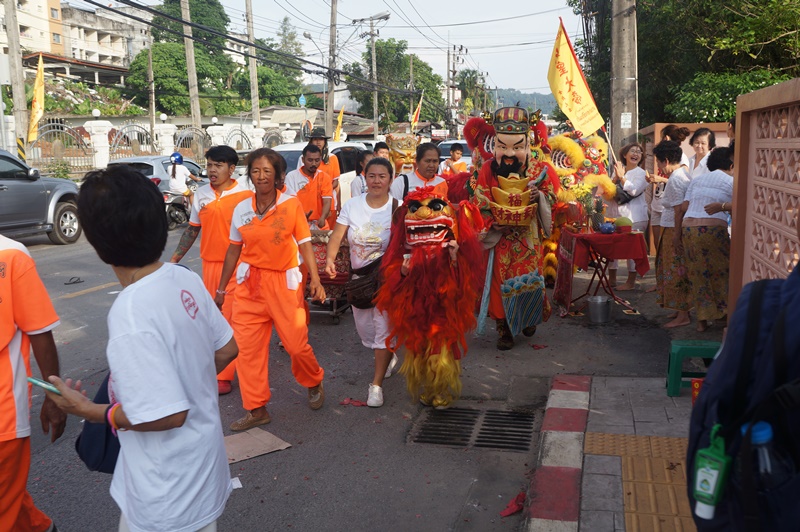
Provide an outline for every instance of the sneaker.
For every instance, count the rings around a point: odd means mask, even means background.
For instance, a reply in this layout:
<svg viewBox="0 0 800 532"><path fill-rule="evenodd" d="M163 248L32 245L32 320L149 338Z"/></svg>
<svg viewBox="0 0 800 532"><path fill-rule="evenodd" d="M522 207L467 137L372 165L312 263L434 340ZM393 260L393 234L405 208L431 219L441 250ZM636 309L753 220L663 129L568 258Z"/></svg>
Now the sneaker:
<svg viewBox="0 0 800 532"><path fill-rule="evenodd" d="M232 387L231 381L227 380L218 380L218 395L225 395L231 393Z"/></svg>
<svg viewBox="0 0 800 532"><path fill-rule="evenodd" d="M318 410L323 406L324 402L324 394L323 383L321 382L316 386L308 389L309 405L312 410Z"/></svg>
<svg viewBox="0 0 800 532"><path fill-rule="evenodd" d="M397 355L393 353L393 355L388 367L384 376L385 379L390 378L394 373L399 360L398 359Z"/></svg>
<svg viewBox="0 0 800 532"><path fill-rule="evenodd" d="M367 406L372 407L381 407L384 403L383 396L382 387L370 383L369 387L369 391L367 403Z"/></svg>

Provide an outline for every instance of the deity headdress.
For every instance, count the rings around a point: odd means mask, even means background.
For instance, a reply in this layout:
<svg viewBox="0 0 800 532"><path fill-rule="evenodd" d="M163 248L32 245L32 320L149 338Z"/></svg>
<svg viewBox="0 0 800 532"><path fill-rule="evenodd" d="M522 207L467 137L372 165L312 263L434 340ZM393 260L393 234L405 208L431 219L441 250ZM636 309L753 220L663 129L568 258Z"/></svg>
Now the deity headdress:
<svg viewBox="0 0 800 532"><path fill-rule="evenodd" d="M517 134L528 134L531 126L527 110L517 107L502 107L495 112L490 119L496 133Z"/></svg>

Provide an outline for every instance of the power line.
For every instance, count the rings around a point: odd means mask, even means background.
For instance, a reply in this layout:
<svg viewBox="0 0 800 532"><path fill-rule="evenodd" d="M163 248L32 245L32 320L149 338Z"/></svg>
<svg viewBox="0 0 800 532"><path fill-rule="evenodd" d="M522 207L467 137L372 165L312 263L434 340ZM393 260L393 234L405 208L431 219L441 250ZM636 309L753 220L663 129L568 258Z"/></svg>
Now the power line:
<svg viewBox="0 0 800 532"><path fill-rule="evenodd" d="M442 28L491 23L530 17L560 11L566 9L572 9L566 6L564 7L551 9L534 13L494 19L482 20L467 22L446 24L442 24L427 26L430 28ZM397 25L387 25L386 28L412 28L417 29L414 25L409 23L409 26Z"/></svg>

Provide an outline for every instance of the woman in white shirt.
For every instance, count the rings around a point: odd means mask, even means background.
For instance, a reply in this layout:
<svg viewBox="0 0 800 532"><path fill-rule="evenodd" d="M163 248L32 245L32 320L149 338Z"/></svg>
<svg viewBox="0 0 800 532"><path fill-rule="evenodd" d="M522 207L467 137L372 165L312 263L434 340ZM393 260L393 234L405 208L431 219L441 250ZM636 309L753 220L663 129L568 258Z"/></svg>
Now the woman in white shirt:
<svg viewBox="0 0 800 532"><path fill-rule="evenodd" d="M697 318L697 331L704 332L713 321L725 318L727 311L728 286L730 255L730 239L728 234L727 213L730 209L733 192L733 151L725 146L713 150L708 158L709 173L693 179L688 187L682 207L684 214L682 228L686 262ZM720 204L722 212L710 214L706 208L712 204Z"/></svg>
<svg viewBox="0 0 800 532"><path fill-rule="evenodd" d="M367 192L368 188L364 174L366 165L374 156L374 152L366 150L368 151L359 151L356 162L356 176L351 183L351 193L350 198L356 198Z"/></svg>
<svg viewBox="0 0 800 532"><path fill-rule="evenodd" d="M402 202L391 197L389 191L393 176L393 169L390 162L383 158L375 158L366 163L365 176L368 189L366 193L354 197L343 206L328 244L325 272L333 279L336 274L334 260L344 238L348 239L352 270L361 270L365 276L373 268L378 268L389 243L393 210ZM391 375L398 361L397 356L385 345L389 332L389 327L387 315L374 307L365 309L352 308L357 331L365 347L373 349L375 365L373 379L369 386L367 405L371 407L383 406L383 380Z"/></svg>
<svg viewBox="0 0 800 532"><path fill-rule="evenodd" d="M715 149L715 134L710 129L703 127L695 131L690 138L690 142L696 154L689 159L689 173L692 178L708 173L707 162L708 156L711 150Z"/></svg>
<svg viewBox="0 0 800 532"><path fill-rule="evenodd" d="M689 311L691 307L691 289L687 274L681 239L676 237L680 222L677 215L685 198L685 192L692 180L687 171L680 163L682 151L678 143L671 141L662 141L652 150L660 171L670 176L662 200L664 208L661 219L662 229L656 260L657 303L662 307L676 311L671 320L663 326L669 328L684 326L690 324Z"/></svg>
<svg viewBox="0 0 800 532"><path fill-rule="evenodd" d="M645 231L648 223L648 207L644 193L648 187L645 170L641 166L643 159L643 147L637 143L633 143L621 148L619 155L620 159L615 164L615 170L619 185L632 199L624 203L618 203L618 212L620 217L627 217L633 222L632 229L638 231ZM634 289L637 275L634 260L627 260L628 276L625 284L617 285L616 290L624 291Z"/></svg>
<svg viewBox="0 0 800 532"><path fill-rule="evenodd" d="M660 238L661 230L661 217L664 209L661 201L668 178L659 171L654 175L648 174L648 182L654 184L653 195L650 205L650 225L652 229L654 240L657 244ZM669 124L661 130L662 140L671 140L681 144L691 133L689 129L685 127L679 127L673 124ZM688 169L690 162L688 157L683 153L681 159L681 164Z"/></svg>

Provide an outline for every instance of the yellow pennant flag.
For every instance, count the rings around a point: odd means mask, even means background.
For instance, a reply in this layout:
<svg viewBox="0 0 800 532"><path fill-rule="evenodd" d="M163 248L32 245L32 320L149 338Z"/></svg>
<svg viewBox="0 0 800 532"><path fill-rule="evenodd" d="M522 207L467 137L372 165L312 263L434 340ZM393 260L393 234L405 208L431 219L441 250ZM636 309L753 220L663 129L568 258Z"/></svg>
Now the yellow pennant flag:
<svg viewBox="0 0 800 532"><path fill-rule="evenodd" d="M28 132L28 143L34 142L38 136L38 122L43 117L44 111L45 96L44 85L44 67L41 53L39 59L37 73L34 84L34 88Z"/></svg>
<svg viewBox="0 0 800 532"><path fill-rule="evenodd" d="M603 127L605 122L598 110L562 21L561 21L555 42L548 72L549 85L559 107L571 122L574 129L579 131L586 135L590 135Z"/></svg>
<svg viewBox="0 0 800 532"><path fill-rule="evenodd" d="M421 95L420 100L412 117L411 124L411 133L413 134L416 127L419 121L421 112L421 105L423 100L424 94L424 90Z"/></svg>
<svg viewBox="0 0 800 532"><path fill-rule="evenodd" d="M333 138L334 141L339 141L341 136L343 116L344 108L342 107L339 112L336 130L335 130Z"/></svg>

